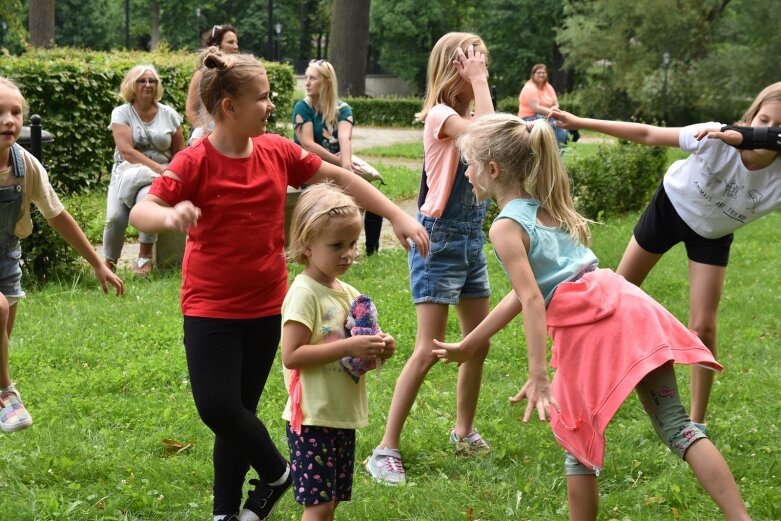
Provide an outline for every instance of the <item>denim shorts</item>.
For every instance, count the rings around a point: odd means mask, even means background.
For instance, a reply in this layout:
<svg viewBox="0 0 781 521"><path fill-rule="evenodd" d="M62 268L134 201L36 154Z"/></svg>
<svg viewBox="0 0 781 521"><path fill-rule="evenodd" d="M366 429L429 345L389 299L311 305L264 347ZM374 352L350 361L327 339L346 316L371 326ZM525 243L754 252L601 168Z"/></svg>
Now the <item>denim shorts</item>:
<svg viewBox="0 0 781 521"><path fill-rule="evenodd" d="M11 306L19 299L23 298L25 294L21 286L22 271L21 266L21 249L18 241L14 244L0 244L0 293L5 295Z"/></svg>
<svg viewBox="0 0 781 521"><path fill-rule="evenodd" d="M408 257L411 291L414 304L424 303L456 304L463 298L482 298L490 296L486 259L483 250L485 239L480 223L451 221L424 216L418 213L418 221L424 226L430 237L429 255L424 258L413 244Z"/></svg>

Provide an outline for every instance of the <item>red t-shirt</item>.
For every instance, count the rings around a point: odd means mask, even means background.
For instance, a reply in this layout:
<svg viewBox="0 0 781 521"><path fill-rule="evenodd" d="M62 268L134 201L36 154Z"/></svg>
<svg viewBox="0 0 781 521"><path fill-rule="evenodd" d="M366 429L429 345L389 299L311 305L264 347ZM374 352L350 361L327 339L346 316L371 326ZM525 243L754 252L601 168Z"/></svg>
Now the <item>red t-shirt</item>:
<svg viewBox="0 0 781 521"><path fill-rule="evenodd" d="M322 161L317 155L309 153L301 160L302 148L287 139L269 133L253 138L253 150L248 158L232 158L221 155L206 138L177 154L168 166L182 181L165 176L156 179L149 192L172 206L187 199L200 209L202 214L196 227L189 230L183 261L181 303L183 314L189 316L238 319L255 318L280 314L281 306L287 287L287 269L284 248L284 227L286 192L288 185L299 187L319 169Z"/></svg>

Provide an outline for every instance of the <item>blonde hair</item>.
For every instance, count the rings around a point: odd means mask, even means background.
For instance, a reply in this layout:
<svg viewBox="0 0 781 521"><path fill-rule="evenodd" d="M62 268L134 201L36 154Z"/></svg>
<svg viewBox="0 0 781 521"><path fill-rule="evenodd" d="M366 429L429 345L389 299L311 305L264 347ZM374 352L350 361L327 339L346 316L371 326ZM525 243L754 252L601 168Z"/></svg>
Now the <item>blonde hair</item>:
<svg viewBox="0 0 781 521"><path fill-rule="evenodd" d="M19 93L22 99L22 103L23 119L27 116L29 109L28 104L17 83L10 79L0 75L0 86L4 86L10 89L15 90Z"/></svg>
<svg viewBox="0 0 781 521"><path fill-rule="evenodd" d="M226 54L215 47L211 47L203 54L203 71L199 87L200 98L207 114L216 120L222 119L221 106L222 100L228 97L236 99L241 97L247 84L258 75L266 75L266 71L262 64L254 56L247 54Z"/></svg>
<svg viewBox="0 0 781 521"><path fill-rule="evenodd" d="M569 190L569 176L560 157L554 132L546 120L535 121L529 130L526 122L514 115L497 113L482 116L473 122L457 140L457 145L467 163L475 170L478 180L489 171L489 162L496 162L502 175L490 182L506 191L521 189L539 202L542 207L569 233L573 240L585 245L590 242L589 220L580 215L574 208L574 203Z"/></svg>
<svg viewBox="0 0 781 521"><path fill-rule="evenodd" d="M458 55L456 51L460 48L465 54L468 50L469 46L480 47L485 51L487 60L488 50L480 37L472 33L452 32L444 35L437 41L432 50L429 58L427 70L427 84L425 97L421 111L414 116L419 121L424 121L429 111L437 104L444 104L454 108L457 104L457 97L468 85L467 81L461 76L453 64Z"/></svg>
<svg viewBox="0 0 781 521"><path fill-rule="evenodd" d="M136 81L148 71L152 72L153 76L157 80L155 96L155 101L160 101L164 93L160 77L154 66L147 64L139 64L130 69L124 78L120 86L119 93L121 98L128 103L133 103L136 97L135 90Z"/></svg>
<svg viewBox="0 0 781 521"><path fill-rule="evenodd" d="M338 122L338 111L337 106L338 84L335 70L332 64L325 60L311 60L308 66L316 70L321 79L320 88L316 104L309 95L305 97L305 102L313 108L315 112L321 114L329 127L333 128L337 126Z"/></svg>
<svg viewBox="0 0 781 521"><path fill-rule="evenodd" d="M340 188L329 182L322 182L310 186L303 191L294 209L290 230L290 239L287 253L288 259L300 264L307 264L308 259L305 252L314 240L328 225L333 219L354 216L360 217L360 210L355 201Z"/></svg>
<svg viewBox="0 0 781 521"><path fill-rule="evenodd" d="M752 121L756 116L764 103L771 102L781 102L781 82L776 82L764 88L756 97L738 122L738 124L750 126Z"/></svg>

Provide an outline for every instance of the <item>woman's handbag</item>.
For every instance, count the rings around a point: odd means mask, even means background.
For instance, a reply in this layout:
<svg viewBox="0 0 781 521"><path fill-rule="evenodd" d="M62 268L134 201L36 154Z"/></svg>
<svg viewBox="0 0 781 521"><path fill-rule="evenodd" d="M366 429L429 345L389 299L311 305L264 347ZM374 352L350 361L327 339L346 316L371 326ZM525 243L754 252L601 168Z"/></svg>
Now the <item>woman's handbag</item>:
<svg viewBox="0 0 781 521"><path fill-rule="evenodd" d="M352 162L353 172L361 176L369 182L378 181L382 184L384 184L383 176L371 165L362 159L355 155L352 155Z"/></svg>

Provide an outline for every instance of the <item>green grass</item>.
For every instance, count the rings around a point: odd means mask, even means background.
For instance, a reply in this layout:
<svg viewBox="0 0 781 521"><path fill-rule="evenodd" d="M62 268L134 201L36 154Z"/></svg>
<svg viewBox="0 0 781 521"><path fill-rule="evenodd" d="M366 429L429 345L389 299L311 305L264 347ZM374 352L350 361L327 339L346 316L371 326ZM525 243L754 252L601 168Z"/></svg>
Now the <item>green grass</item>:
<svg viewBox="0 0 781 521"><path fill-rule="evenodd" d="M423 155L423 143L421 142L397 144L386 146L381 146L369 148L361 151L360 156L373 156L399 158L418 160L422 161Z"/></svg>
<svg viewBox="0 0 781 521"><path fill-rule="evenodd" d="M127 279L126 297L103 296L91 276L34 290L20 305L11 345L11 371L36 422L29 430L0 436L0 519L27 520L210 520L212 434L200 421L192 401L182 344L178 273L160 273L147 280ZM354 500L338 507L338 520L465 520L470 509L478 520L551 520L567 518L563 455L545 423L521 423L522 409L506 402L526 380L526 356L520 320L497 335L486 364L476 425L494 449L488 458L467 460L454 457L446 437L454 421L456 368L439 364L430 372L404 429L402 448L410 482L395 489L371 482L360 462L380 440L396 378L413 347L416 328L415 313L409 294L405 252L388 249L355 265L343 279L375 298L383 328L395 336L400 350L378 373L369 376L370 426L358 432ZM776 213L740 231L735 241L720 311L720 358L727 370L717 378L709 413L711 436L728 461L755 520L781 520L780 469L781 367L778 360L781 271L767 245L776 242L781 219ZM601 478L601 520L709 520L721 518L716 507L696 483L686 464L672 456L656 437L635 396L631 396L608 430L605 470ZM689 309L685 253L680 246L664 257L643 286L683 321ZM603 267L616 267L638 215L634 213L593 227L594 247ZM258 410L283 453L287 451L281 414L286 397L278 361ZM392 172L382 168L389 185L382 189L395 199L397 193L415 195L418 179L403 166ZM494 304L508 289L507 281L493 255L487 249ZM276 520L298 520L302 509L287 496L273 515ZM688 370L677 371L684 400L688 400ZM459 338L457 321L451 315L447 339ZM103 205L103 194L90 204ZM301 269L291 265L291 278Z"/></svg>
<svg viewBox="0 0 781 521"><path fill-rule="evenodd" d="M181 340L181 319L178 306L179 274L169 274L142 281L129 279L126 298L99 295L92 279L45 287L21 304L12 342L11 368L37 423L29 430L1 437L3 458L0 463L0 512L14 511L14 520L171 520L209 519L211 434L201 423L192 403ZM474 509L476 519L566 519L565 488L562 472L562 452L543 423L521 424L521 409L505 402L525 380L526 366L522 331L517 323L496 336L486 367L477 425L495 449L490 457L475 461L454 458L446 439L454 420L455 370L451 365L433 368L404 430L403 447L410 483L395 489L371 483L358 464L353 501L339 507L339 519L412 519L441 520L466 519L466 509ZM755 519L780 519L779 436L780 372L777 349L781 336L776 310L781 308L777 263L767 261L765 245L775 240L781 217L771 216L741 231L735 243L720 316L723 374L717 378L709 421L714 440L730 463ZM718 519L716 508L694 482L686 465L672 457L655 437L636 399L631 396L608 431L607 465L601 480L602 519L674 519L673 508L684 519ZM380 439L395 380L412 347L415 333L415 314L409 298L405 256L401 250L387 250L354 266L344 279L375 297L384 329L396 335L400 352L376 375L369 376L371 426L358 432L357 457L362 459ZM682 319L687 315L686 261L680 248L664 258L645 287ZM636 216L632 215L594 228L595 248L604 266L616 266ZM286 448L280 415L285 398L279 367L275 368L259 411L283 452ZM494 303L509 288L496 262L489 254ZM274 519L298 519L301 509L289 498L282 503ZM166 438L191 446L177 455L166 450ZM458 338L456 320L450 319L448 339ZM688 371L680 370L681 389L686 389Z"/></svg>

